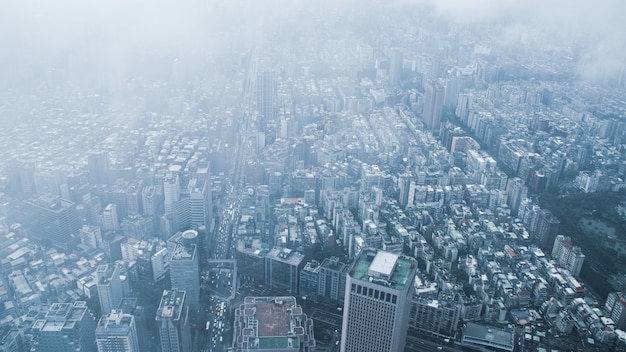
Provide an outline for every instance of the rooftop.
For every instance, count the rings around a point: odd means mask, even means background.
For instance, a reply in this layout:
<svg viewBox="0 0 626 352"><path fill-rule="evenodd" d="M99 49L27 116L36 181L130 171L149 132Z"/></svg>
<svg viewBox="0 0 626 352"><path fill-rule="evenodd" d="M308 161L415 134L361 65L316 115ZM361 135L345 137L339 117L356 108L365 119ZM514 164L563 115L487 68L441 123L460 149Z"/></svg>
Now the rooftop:
<svg viewBox="0 0 626 352"><path fill-rule="evenodd" d="M365 249L355 262L350 272L353 279L364 281L369 281L398 290L404 290L408 285L412 283L412 274L416 268L414 260L410 258L382 251L378 251L370 249Z"/></svg>
<svg viewBox="0 0 626 352"><path fill-rule="evenodd" d="M235 340L237 345L244 348L258 350L298 350L301 343L314 344L312 328L312 323L302 311L302 307L298 306L294 297L246 297L243 304L235 311Z"/></svg>
<svg viewBox="0 0 626 352"><path fill-rule="evenodd" d="M185 299L186 291L182 290L174 289L172 290L164 290L158 310L156 316L157 320L161 319L170 318L174 320L180 319L183 305Z"/></svg>

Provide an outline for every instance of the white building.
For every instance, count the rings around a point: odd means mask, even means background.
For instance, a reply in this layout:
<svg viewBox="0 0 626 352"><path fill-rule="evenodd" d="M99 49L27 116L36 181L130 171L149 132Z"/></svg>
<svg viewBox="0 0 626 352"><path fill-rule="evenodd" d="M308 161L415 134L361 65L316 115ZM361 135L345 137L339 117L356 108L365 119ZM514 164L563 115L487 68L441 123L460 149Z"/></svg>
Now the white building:
<svg viewBox="0 0 626 352"><path fill-rule="evenodd" d="M413 285L417 264L415 259L383 251L367 248L362 251L352 266L347 276L342 331L341 352L368 352L403 351L406 339L411 302L410 298L413 292Z"/></svg>

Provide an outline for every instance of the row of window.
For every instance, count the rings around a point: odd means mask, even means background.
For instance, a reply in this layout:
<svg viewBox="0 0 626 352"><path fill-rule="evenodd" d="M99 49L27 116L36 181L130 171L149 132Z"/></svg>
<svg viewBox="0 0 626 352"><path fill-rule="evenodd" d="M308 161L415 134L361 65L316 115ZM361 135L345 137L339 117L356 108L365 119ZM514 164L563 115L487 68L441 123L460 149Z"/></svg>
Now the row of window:
<svg viewBox="0 0 626 352"><path fill-rule="evenodd" d="M379 300L390 303L395 304L397 303L397 295L392 294L375 289L361 286L356 284L351 284L351 292L361 295Z"/></svg>

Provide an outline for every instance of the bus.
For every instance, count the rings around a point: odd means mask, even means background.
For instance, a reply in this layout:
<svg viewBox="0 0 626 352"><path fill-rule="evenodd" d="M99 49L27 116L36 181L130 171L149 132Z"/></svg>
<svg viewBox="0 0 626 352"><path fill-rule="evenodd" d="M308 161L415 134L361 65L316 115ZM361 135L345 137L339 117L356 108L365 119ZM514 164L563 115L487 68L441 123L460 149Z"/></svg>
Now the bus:
<svg viewBox="0 0 626 352"><path fill-rule="evenodd" d="M210 323L208 320L206 323L206 331L209 331L210 327Z"/></svg>

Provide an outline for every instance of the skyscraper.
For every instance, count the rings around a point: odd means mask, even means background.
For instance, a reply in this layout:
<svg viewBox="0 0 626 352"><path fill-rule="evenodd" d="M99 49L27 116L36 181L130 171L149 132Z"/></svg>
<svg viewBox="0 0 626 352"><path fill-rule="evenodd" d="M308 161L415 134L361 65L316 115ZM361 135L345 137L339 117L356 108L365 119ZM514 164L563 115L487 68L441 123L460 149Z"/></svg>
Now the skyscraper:
<svg viewBox="0 0 626 352"><path fill-rule="evenodd" d="M156 319L159 332L159 337L161 348L161 352L191 352L191 335L189 319L189 310L186 303L186 294L184 290L173 289L164 291L156 315Z"/></svg>
<svg viewBox="0 0 626 352"><path fill-rule="evenodd" d="M139 343L134 316L130 314L126 314L118 310L114 310L110 313L102 316L99 321L95 331L96 344L99 352L139 352Z"/></svg>
<svg viewBox="0 0 626 352"><path fill-rule="evenodd" d="M341 352L366 352L403 351L406 338L413 286L417 265L416 261L412 258L370 248L364 248L353 264L347 276L342 331Z"/></svg>
<svg viewBox="0 0 626 352"><path fill-rule="evenodd" d="M190 225L193 227L199 227L204 226L208 229L210 229L211 225L212 212L210 184L205 180L196 178L192 178L188 183L189 207Z"/></svg>
<svg viewBox="0 0 626 352"><path fill-rule="evenodd" d="M170 174L164 179L163 184L164 206L164 210L166 214L172 213L174 210L174 204L180 200L180 186L179 179L178 175L174 174Z"/></svg>
<svg viewBox="0 0 626 352"><path fill-rule="evenodd" d="M184 232L175 234L168 242L168 250L171 250L170 269L171 287L177 289L186 291L186 295L187 305L191 308L196 308L199 302L200 288L200 279L198 253L198 245L197 241L198 235L197 231L193 230L188 230Z"/></svg>
<svg viewBox="0 0 626 352"><path fill-rule="evenodd" d="M90 184L106 184L108 181L108 176L110 164L109 159L108 152L96 151L89 153L87 158L89 181Z"/></svg>
<svg viewBox="0 0 626 352"><path fill-rule="evenodd" d="M96 323L87 306L85 301L77 301L73 303L53 303L46 314L44 319L36 320L32 328L34 335L34 342L31 348L31 352L97 352L95 341L95 331Z"/></svg>
<svg viewBox="0 0 626 352"><path fill-rule="evenodd" d="M390 84L395 85L399 84L402 72L403 66L404 61L402 52L399 49L395 48L391 52L390 59L389 82Z"/></svg>
<svg viewBox="0 0 626 352"><path fill-rule="evenodd" d="M104 209L102 215L102 223L104 231L111 230L119 230L119 223L117 213L117 208L116 204L109 203Z"/></svg>
<svg viewBox="0 0 626 352"><path fill-rule="evenodd" d="M440 127L442 116L442 110L444 101L445 91L444 87L438 82L433 83L429 82L424 84L425 89L424 98L424 106L422 118L427 129L438 133Z"/></svg>
<svg viewBox="0 0 626 352"><path fill-rule="evenodd" d="M262 117L261 119L265 122L273 120L275 112L274 105L275 86L274 75L272 71L266 71L268 70L258 72L256 79L257 110ZM261 125L262 129L265 126Z"/></svg>
<svg viewBox="0 0 626 352"><path fill-rule="evenodd" d="M116 263L100 265L96 269L97 281L97 289L101 310L101 314L105 315L109 313L118 306L120 301L124 295L123 285L121 277L121 265Z"/></svg>

